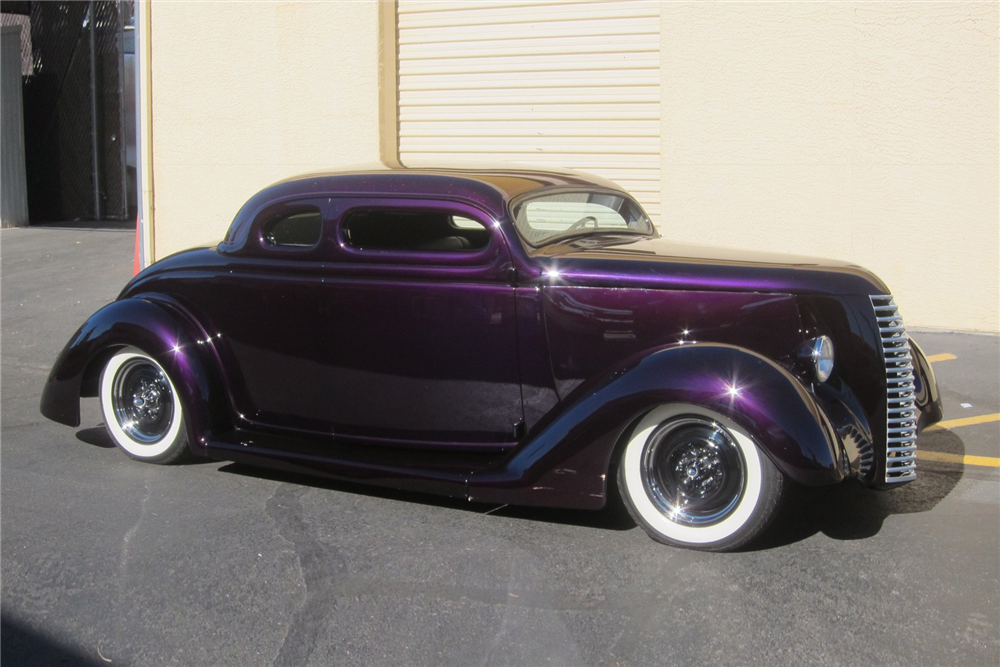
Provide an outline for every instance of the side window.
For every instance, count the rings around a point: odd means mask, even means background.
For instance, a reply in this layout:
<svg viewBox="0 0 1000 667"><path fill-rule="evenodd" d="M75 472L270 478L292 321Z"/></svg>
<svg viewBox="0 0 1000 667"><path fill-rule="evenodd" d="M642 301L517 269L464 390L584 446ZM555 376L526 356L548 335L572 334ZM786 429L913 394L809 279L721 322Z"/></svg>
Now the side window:
<svg viewBox="0 0 1000 667"><path fill-rule="evenodd" d="M365 209L351 212L342 224L344 240L350 247L366 250L422 251L441 252L468 252L486 247L489 242L489 233L484 225L472 219L439 211L379 209Z"/></svg>
<svg viewBox="0 0 1000 667"><path fill-rule="evenodd" d="M307 209L284 214L268 222L263 228L263 240L266 245L274 247L313 247L319 242L322 232L322 215L318 209Z"/></svg>

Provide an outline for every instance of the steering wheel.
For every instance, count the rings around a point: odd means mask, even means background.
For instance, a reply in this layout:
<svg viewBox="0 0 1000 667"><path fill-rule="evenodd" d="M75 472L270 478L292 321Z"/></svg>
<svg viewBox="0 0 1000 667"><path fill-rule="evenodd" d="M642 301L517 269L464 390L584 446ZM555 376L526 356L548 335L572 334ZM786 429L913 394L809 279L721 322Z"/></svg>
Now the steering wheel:
<svg viewBox="0 0 1000 667"><path fill-rule="evenodd" d="M596 217L592 216L585 216L575 222L567 228L567 231L572 231L585 228L588 224L592 224L595 229L598 227L598 221Z"/></svg>

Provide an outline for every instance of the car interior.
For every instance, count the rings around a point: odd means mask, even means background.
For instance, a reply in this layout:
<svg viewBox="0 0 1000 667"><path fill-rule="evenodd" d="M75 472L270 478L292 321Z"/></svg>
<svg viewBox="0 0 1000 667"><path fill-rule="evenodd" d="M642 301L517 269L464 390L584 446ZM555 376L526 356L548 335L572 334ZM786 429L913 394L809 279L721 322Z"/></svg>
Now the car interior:
<svg viewBox="0 0 1000 667"><path fill-rule="evenodd" d="M427 251L470 251L485 248L489 241L489 231L477 221L442 211L407 211L387 209L369 209L351 212L342 225L344 237L350 246L360 249Z"/></svg>

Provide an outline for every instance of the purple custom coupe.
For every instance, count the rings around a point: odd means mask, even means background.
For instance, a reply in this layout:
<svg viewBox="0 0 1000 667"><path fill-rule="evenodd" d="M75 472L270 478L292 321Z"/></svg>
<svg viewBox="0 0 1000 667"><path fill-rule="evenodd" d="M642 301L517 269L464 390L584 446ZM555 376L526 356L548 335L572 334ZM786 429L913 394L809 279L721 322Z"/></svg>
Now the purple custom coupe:
<svg viewBox="0 0 1000 667"><path fill-rule="evenodd" d="M681 245L661 237L638 203L614 183L579 173L500 169L376 169L300 176L266 188L242 206L222 243L169 256L138 274L115 300L86 321L59 356L43 391L41 412L58 423L80 425L79 397L98 397L110 436L131 458L169 464L189 456L211 457L492 503L599 509L618 493L637 523L661 543L723 551L746 545L772 521L788 481L821 486L853 479L869 487L892 488L914 479L917 433L943 416L935 378L919 347L908 336L888 288L860 266L825 260Z"/></svg>

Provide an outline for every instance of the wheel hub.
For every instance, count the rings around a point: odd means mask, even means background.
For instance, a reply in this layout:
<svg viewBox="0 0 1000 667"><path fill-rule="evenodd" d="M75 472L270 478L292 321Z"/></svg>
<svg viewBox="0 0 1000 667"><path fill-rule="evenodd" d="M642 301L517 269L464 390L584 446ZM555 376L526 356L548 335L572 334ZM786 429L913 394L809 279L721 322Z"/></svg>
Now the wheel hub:
<svg viewBox="0 0 1000 667"><path fill-rule="evenodd" d="M113 388L112 403L119 426L133 439L144 444L151 444L161 439L169 430L173 409L173 396L169 382L160 368L144 359L136 359L123 364L115 376Z"/></svg>
<svg viewBox="0 0 1000 667"><path fill-rule="evenodd" d="M650 437L644 450L641 474L648 496L659 509L674 522L690 525L705 526L721 521L733 511L738 504L745 486L744 462L739 449L727 431L717 424L699 417L685 417L661 425Z"/></svg>
<svg viewBox="0 0 1000 667"><path fill-rule="evenodd" d="M687 448L683 453L675 469L685 496L703 498L719 487L724 482L724 474L721 457L717 451L706 443L695 443Z"/></svg>
<svg viewBox="0 0 1000 667"><path fill-rule="evenodd" d="M161 401L162 393L159 382L149 382L145 380L141 380L135 389L132 401L133 406L136 410L139 417L145 420L155 420L158 416L161 409Z"/></svg>

